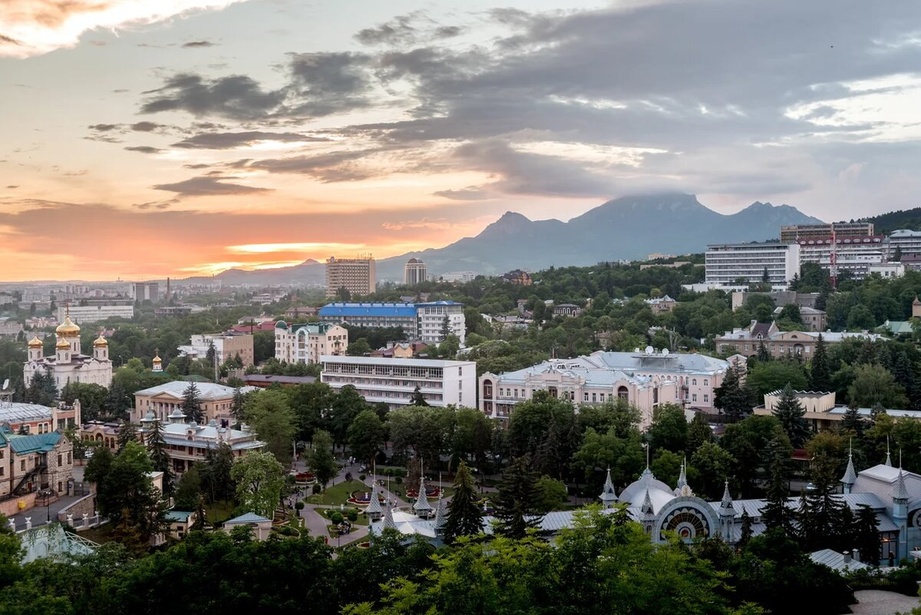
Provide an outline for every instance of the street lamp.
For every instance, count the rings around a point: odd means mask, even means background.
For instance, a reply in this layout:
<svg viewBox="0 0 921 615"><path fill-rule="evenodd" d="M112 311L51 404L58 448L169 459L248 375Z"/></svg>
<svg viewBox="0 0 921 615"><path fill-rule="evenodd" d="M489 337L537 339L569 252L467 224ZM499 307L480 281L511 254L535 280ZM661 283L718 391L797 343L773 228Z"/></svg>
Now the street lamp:
<svg viewBox="0 0 921 615"><path fill-rule="evenodd" d="M46 523L49 524L51 523L50 510L50 490L46 490L44 493L44 498L46 509L47 519Z"/></svg>

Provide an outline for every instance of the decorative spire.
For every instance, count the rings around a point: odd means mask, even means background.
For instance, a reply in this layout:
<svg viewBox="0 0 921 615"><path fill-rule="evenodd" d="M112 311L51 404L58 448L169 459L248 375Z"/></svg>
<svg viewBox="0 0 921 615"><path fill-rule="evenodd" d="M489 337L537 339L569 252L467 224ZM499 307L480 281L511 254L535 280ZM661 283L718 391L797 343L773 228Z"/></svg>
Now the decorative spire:
<svg viewBox="0 0 921 615"><path fill-rule="evenodd" d="M420 482L418 495L416 501L413 505L413 509L418 516L428 516L432 510L432 506L428 503L424 480L424 476L420 476Z"/></svg>
<svg viewBox="0 0 921 615"><path fill-rule="evenodd" d="M652 504L648 488L647 487L645 494L643 502L641 506L641 512L645 515L654 515L653 505Z"/></svg>
<svg viewBox="0 0 921 615"><path fill-rule="evenodd" d="M447 521L447 507L446 502L440 495L437 504L434 525L434 529L438 532L442 531Z"/></svg>
<svg viewBox="0 0 921 615"><path fill-rule="evenodd" d="M370 496L370 501L365 510L366 514L373 517L378 516L383 512L379 499L378 485L375 475L372 478L372 490Z"/></svg>
<svg viewBox="0 0 921 615"><path fill-rule="evenodd" d="M899 468L899 472L893 497L894 500L903 500L908 501L909 495L905 483L904 478L904 474L901 468Z"/></svg>
<svg viewBox="0 0 921 615"><path fill-rule="evenodd" d="M385 510L384 516L382 524L382 531L388 529L392 529L396 530L397 528L393 518L392 512L392 508L388 499L388 501Z"/></svg>
<svg viewBox="0 0 921 615"><path fill-rule="evenodd" d="M726 509L733 509L733 502L730 493L728 480L726 480L724 486L724 491L721 502L720 508L725 510Z"/></svg>
<svg viewBox="0 0 921 615"><path fill-rule="evenodd" d="M675 491L677 495L677 493L681 491L682 487L687 486L686 469L686 456L680 467L680 472Z"/></svg>
<svg viewBox="0 0 921 615"><path fill-rule="evenodd" d="M602 493L599 497L605 506L606 507L610 507L617 499L614 486L613 485L610 472L610 467L607 470L606 479L603 488Z"/></svg>
<svg viewBox="0 0 921 615"><path fill-rule="evenodd" d="M649 443L645 442L641 444L642 446L646 451L646 470L648 471L650 467L650 450Z"/></svg>
<svg viewBox="0 0 921 615"><path fill-rule="evenodd" d="M856 481L857 475L854 468L852 456L852 447L851 445L849 452L848 462L844 476L841 478L840 482L848 488L853 485Z"/></svg>
<svg viewBox="0 0 921 615"><path fill-rule="evenodd" d="M889 436L887 434L887 453L886 458L885 465L890 467L892 466L890 452L889 440Z"/></svg>

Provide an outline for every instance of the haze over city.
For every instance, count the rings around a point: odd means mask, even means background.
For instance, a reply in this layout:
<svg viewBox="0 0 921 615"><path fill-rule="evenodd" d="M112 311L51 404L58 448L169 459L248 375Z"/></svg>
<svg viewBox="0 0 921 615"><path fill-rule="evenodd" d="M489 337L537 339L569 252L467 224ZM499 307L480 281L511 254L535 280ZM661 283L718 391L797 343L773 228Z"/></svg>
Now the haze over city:
<svg viewBox="0 0 921 615"><path fill-rule="evenodd" d="M879 5L851 0L779 1L586 2L535 0L443 2L354 0L343 4L292 0L75 0L5 0L0 7L0 79L4 92L0 125L0 256L4 281L39 279L136 279L213 274L228 268L268 268L369 252L380 258L448 243L477 233L509 209L535 219L569 219L619 195L668 190L695 193L706 206L730 214L757 200L788 204L825 221L847 219L918 206L921 67L921 3L902 0Z"/></svg>

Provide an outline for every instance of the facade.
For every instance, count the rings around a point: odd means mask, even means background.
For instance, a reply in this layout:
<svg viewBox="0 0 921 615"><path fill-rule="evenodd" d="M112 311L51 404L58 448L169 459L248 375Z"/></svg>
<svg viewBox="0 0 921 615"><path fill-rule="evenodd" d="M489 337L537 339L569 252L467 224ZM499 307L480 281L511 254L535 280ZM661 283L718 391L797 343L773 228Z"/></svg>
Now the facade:
<svg viewBox="0 0 921 615"><path fill-rule="evenodd" d="M87 324L102 321L112 317L130 319L134 318L134 306L131 300L118 300L114 299L97 301L91 300L86 300L86 305L77 305L58 308L58 319L60 323L68 318L76 324Z"/></svg>
<svg viewBox="0 0 921 615"><path fill-rule="evenodd" d="M27 359L23 371L25 387L29 386L35 374L42 371L52 376L59 393L69 382L92 384L97 384L107 388L111 385L113 372L112 363L109 357L107 340L101 335L93 342L93 355L82 354L80 335L80 328L66 315L63 322L56 329L57 342L54 356L43 357L43 342L35 336L28 343Z"/></svg>
<svg viewBox="0 0 921 615"><path fill-rule="evenodd" d="M855 279L862 279L868 275L872 266L883 264L886 260L886 246L884 237L880 235L856 237L846 237L838 236L833 240L830 235L826 237L820 237L800 240L800 263L818 263L823 269L830 270L832 250L834 244L838 273L846 271L851 273Z"/></svg>
<svg viewBox="0 0 921 615"><path fill-rule="evenodd" d="M731 305L733 312L744 306L747 299L753 295L767 296L772 300L775 306L780 307L790 304L795 304L802 308L807 307L814 308L820 293L800 293L793 291L776 291L766 292L742 290L732 292L731 297Z"/></svg>
<svg viewBox="0 0 921 615"><path fill-rule="evenodd" d="M411 258L407 262L404 267L404 285L413 286L421 283L427 281L427 268L425 264L421 259Z"/></svg>
<svg viewBox="0 0 921 615"><path fill-rule="evenodd" d="M178 409L173 411L161 426L163 438L166 444L166 452L170 459L173 471L179 477L197 462L204 461L209 453L226 444L231 450L236 460L251 451L258 451L264 449L265 443L257 440L255 435L245 427L241 430L235 430L228 427L220 427L215 419L210 420L207 425L199 425L194 422L186 423L184 414ZM141 425L138 436L142 442L154 428L158 419L151 410L139 421Z"/></svg>
<svg viewBox="0 0 921 615"><path fill-rule="evenodd" d="M331 256L326 262L326 296L330 298L338 296L339 290L344 287L353 296L362 296L372 294L376 289L376 281L375 260L370 256L351 259L339 259Z"/></svg>
<svg viewBox="0 0 921 615"><path fill-rule="evenodd" d="M921 231L910 230L906 229L898 229L892 231L888 237L888 250L887 257L892 258L898 248L902 255L921 255Z"/></svg>
<svg viewBox="0 0 921 615"><path fill-rule="evenodd" d="M819 332L826 330L827 319L826 312L814 308L802 307L799 310L804 329L808 331ZM779 317L784 308L776 307L773 313L775 319Z"/></svg>
<svg viewBox="0 0 921 615"><path fill-rule="evenodd" d="M530 273L523 270L517 269L501 275L500 278L504 281L512 284L524 286L530 286L533 282Z"/></svg>
<svg viewBox="0 0 921 615"><path fill-rule="evenodd" d="M876 274L883 278L895 278L904 277L906 269L905 265L899 262L881 262L881 263L869 265L867 273L870 275Z"/></svg>
<svg viewBox="0 0 921 615"><path fill-rule="evenodd" d="M762 343L773 358L779 358L791 355L800 355L807 359L813 356L820 334L826 344L835 344L847 339L864 339L870 341L887 339L879 334L864 332L795 331L780 331L774 323L759 323L753 320L748 328L737 328L716 338L715 343L717 351L722 354L738 353L748 357L756 356Z"/></svg>
<svg viewBox="0 0 921 615"><path fill-rule="evenodd" d="M805 411L804 418L809 421L811 428L815 431L823 431L833 429L838 429L848 410L847 406L836 404L836 392L795 391L794 395ZM755 415L772 415L782 396L783 390L778 390L764 395L764 404L753 409ZM886 413L895 419L906 418L921 421L921 411L917 410L891 409L885 409ZM857 413L866 420L872 420L872 408L857 408Z"/></svg>
<svg viewBox="0 0 921 615"><path fill-rule="evenodd" d="M802 240L830 237L833 232L840 237L866 237L874 235L874 223L860 222L843 223L842 222L830 224L802 225L789 225L781 226L780 241L784 243L796 243Z"/></svg>
<svg viewBox="0 0 921 615"><path fill-rule="evenodd" d="M370 357L336 356L323 356L322 363L321 381L338 390L350 384L370 403L384 403L393 408L409 405L417 387L429 405L440 407L452 405L460 407L473 407L476 402L476 363L471 361L454 361L427 359L394 359Z"/></svg>
<svg viewBox="0 0 921 615"><path fill-rule="evenodd" d="M33 492L42 489L49 489L57 493L67 493L72 485L73 454L71 441L59 431L54 431L31 435L16 434L4 426L0 431L0 499L6 498Z"/></svg>
<svg viewBox="0 0 921 615"><path fill-rule="evenodd" d="M249 333L235 333L231 334L203 334L191 335L190 344L179 346L177 350L181 356L189 356L193 358L205 359L211 346L214 346L216 360L220 364L239 355L243 362L244 368L254 364L254 336Z"/></svg>
<svg viewBox="0 0 921 615"><path fill-rule="evenodd" d="M402 327L407 338L422 341L429 344L443 342L446 323L448 333L455 335L463 346L466 338L466 327L463 304L450 301L436 301L421 303L333 303L323 306L320 310L319 317L322 322L334 324L348 324L353 326L379 328L392 327Z"/></svg>
<svg viewBox="0 0 921 615"><path fill-rule="evenodd" d="M18 337L19 334L23 332L23 325L16 321L10 319L6 317L2 317L0 320L0 336L9 337Z"/></svg>
<svg viewBox="0 0 921 615"><path fill-rule="evenodd" d="M658 353L648 347L645 352L638 351L633 353L600 351L572 359L552 359L531 367L501 374L484 373L479 379L479 409L490 417L503 420L508 419L517 404L533 398L534 391L547 391L551 396L570 400L576 405L602 404L624 398L641 410L641 428L646 429L651 423L653 410L661 403L673 403L707 411L713 408L714 389L721 385L723 377L729 366L729 362L697 354L669 353L666 349Z"/></svg>
<svg viewBox="0 0 921 615"><path fill-rule="evenodd" d="M71 405L60 403L56 406L51 407L35 404L15 402L0 402L0 425L7 425L13 433L40 434L63 430L67 428L81 425L81 406L78 399Z"/></svg>
<svg viewBox="0 0 921 615"><path fill-rule="evenodd" d="M159 282L138 282L131 285L132 297L137 301L143 301L148 300L155 303L159 301Z"/></svg>
<svg viewBox="0 0 921 615"><path fill-rule="evenodd" d="M129 420L139 423L148 411L152 411L156 418L165 423L173 412L181 409L185 393L193 383L179 380L166 383L135 392L135 408L131 411ZM232 420L231 409L235 388L218 384L205 382L195 382L205 422L215 419L220 423L225 422L229 425ZM242 392L248 392L251 388L242 388Z"/></svg>
<svg viewBox="0 0 921 615"><path fill-rule="evenodd" d="M746 283L762 282L765 270L772 285L783 286L800 273L800 245L772 242L708 245L705 256L705 284L712 285L731 286L740 280Z"/></svg>
<svg viewBox="0 0 921 615"><path fill-rule="evenodd" d="M263 541L267 540L271 533L272 525L272 520L268 518L252 513L245 514L223 522L223 530L227 533L231 533L236 527L249 527L253 533L253 538L259 541Z"/></svg>
<svg viewBox="0 0 921 615"><path fill-rule="evenodd" d="M649 306L652 313L656 315L672 311L677 302L668 295L667 294L659 298L645 299L645 304Z"/></svg>
<svg viewBox="0 0 921 615"><path fill-rule="evenodd" d="M289 363L297 363L312 364L319 363L321 357L325 355L337 355L344 354L349 344L348 330L338 324L320 323L293 324L289 325L284 321L278 321L275 325L275 359Z"/></svg>

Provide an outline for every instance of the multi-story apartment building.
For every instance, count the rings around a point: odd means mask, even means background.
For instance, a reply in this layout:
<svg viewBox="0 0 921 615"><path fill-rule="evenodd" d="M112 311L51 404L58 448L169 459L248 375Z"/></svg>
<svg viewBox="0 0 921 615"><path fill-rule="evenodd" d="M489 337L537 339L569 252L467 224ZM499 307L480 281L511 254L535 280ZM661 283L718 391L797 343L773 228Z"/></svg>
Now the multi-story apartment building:
<svg viewBox="0 0 921 615"><path fill-rule="evenodd" d="M420 340L427 343L439 343L444 340L445 331L458 337L463 346L466 338L466 327L463 304L450 301L436 301L421 303L332 303L322 307L318 316L322 322L337 324L343 323L356 326L377 328L394 327L402 327L407 339Z"/></svg>
<svg viewBox="0 0 921 615"><path fill-rule="evenodd" d="M155 418L164 423L174 411L181 410L186 393L193 383L186 381L173 381L135 392L135 405L130 414L130 420L138 424L148 411L153 412ZM200 402L205 424L213 419L220 424L230 424L233 420L231 409L236 388L208 382L194 382L198 398ZM242 387L241 391L245 392L256 390L252 387Z"/></svg>
<svg viewBox="0 0 921 615"><path fill-rule="evenodd" d="M830 224L802 225L781 225L780 238L781 243L797 243L805 240L831 237L833 232L839 237L866 237L874 235L874 223L860 222L847 223L839 222Z"/></svg>
<svg viewBox="0 0 921 615"><path fill-rule="evenodd" d="M708 412L713 407L714 389L719 387L730 364L726 361L697 354L670 353L666 350L657 352L649 348L634 353L598 351L592 354L571 359L552 359L525 369L500 374L486 373L479 377L479 409L491 418L508 419L517 404L532 398L535 391L546 391L553 397L570 400L577 405L601 404L624 398L641 410L641 429L651 425L653 410L661 403L676 403Z"/></svg>
<svg viewBox="0 0 921 615"><path fill-rule="evenodd" d="M887 257L892 258L898 248L902 255L921 255L921 231L905 229L899 229L891 232L888 238L888 250Z"/></svg>
<svg viewBox="0 0 921 615"><path fill-rule="evenodd" d="M102 321L112 317L130 319L134 317L134 305L130 299L106 299L104 300L83 300L80 305L74 305L59 307L57 314L59 322L63 322L68 316L72 322L79 324L87 324Z"/></svg>
<svg viewBox="0 0 921 615"><path fill-rule="evenodd" d="M846 237L836 236L835 240L830 236L819 238L801 239L799 243L800 251L800 263L817 263L827 270L831 269L831 257L834 245L838 272L848 271L857 279L862 279L868 275L871 267L885 262L887 250L884 236L876 235L857 237Z"/></svg>
<svg viewBox="0 0 921 615"><path fill-rule="evenodd" d="M278 321L275 325L275 359L289 363L299 363L310 364L319 363L322 356L326 355L337 356L345 353L349 343L348 330L339 325L326 323L288 324L284 321Z"/></svg>
<svg viewBox="0 0 921 615"><path fill-rule="evenodd" d="M108 342L101 334L93 343L93 355L82 354L80 327L71 321L68 315L56 329L55 355L44 357L43 341L34 336L28 343L27 360L23 368L24 383L26 387L30 385L35 374L41 372L52 376L59 393L69 382L77 383L98 384L107 388L112 384L113 367L108 352Z"/></svg>
<svg viewBox="0 0 921 615"><path fill-rule="evenodd" d="M352 296L361 296L368 295L376 290L376 281L375 260L370 256L351 259L339 259L331 256L326 262L326 294L328 298L336 297L342 288L346 289Z"/></svg>
<svg viewBox="0 0 921 615"><path fill-rule="evenodd" d="M181 345L177 349L181 356L189 356L193 358L206 359L212 344L214 348L216 361L220 364L239 355L243 362L243 366L247 367L254 364L254 335L247 333L234 333L229 334L225 333L191 335L189 345Z"/></svg>
<svg viewBox="0 0 921 615"><path fill-rule="evenodd" d="M409 405L417 387L428 405L442 407L452 405L459 407L474 407L476 403L476 363L471 361L456 361L425 359L403 359L347 356L323 356L322 363L321 381L338 390L350 384L370 403L384 403L393 408Z"/></svg>
<svg viewBox="0 0 921 615"><path fill-rule="evenodd" d="M762 344L772 357L779 358L797 354L808 360L813 356L820 334L826 344L834 344L849 339L862 339L870 341L877 341L887 339L881 335L863 332L780 331L775 322L761 323L752 321L749 327L733 329L715 338L716 351L722 354L739 354L749 357L757 355Z"/></svg>
<svg viewBox="0 0 921 615"><path fill-rule="evenodd" d="M427 268L425 264L421 259L412 258L407 261L404 267L404 284L408 286L416 285L426 281L427 279Z"/></svg>
<svg viewBox="0 0 921 615"><path fill-rule="evenodd" d="M135 301L143 301L148 300L156 303L159 299L159 282L138 282L131 285L131 294Z"/></svg>
<svg viewBox="0 0 921 615"><path fill-rule="evenodd" d="M800 272L800 245L795 243L790 244L774 242L753 242L734 244L709 245L705 255L705 270L706 284L730 286L740 280L746 282L761 282L766 270L770 284L777 286L786 286L791 279Z"/></svg>

